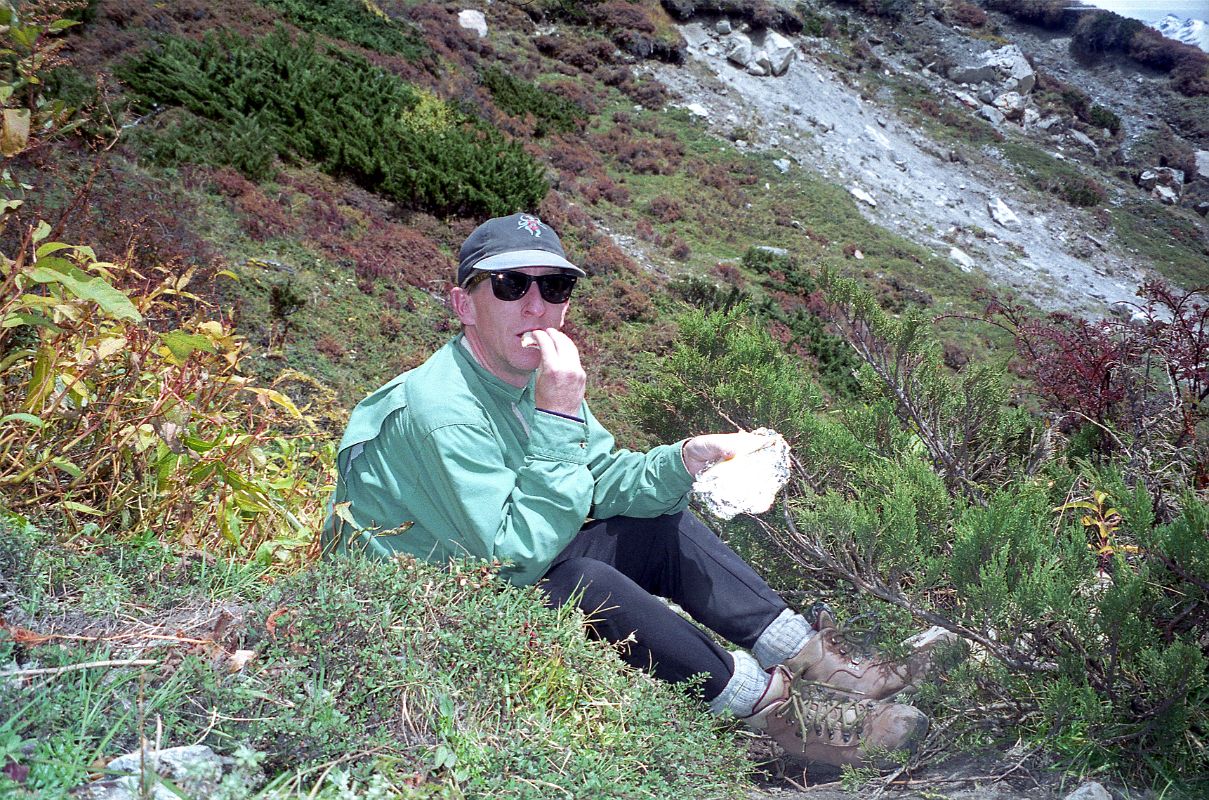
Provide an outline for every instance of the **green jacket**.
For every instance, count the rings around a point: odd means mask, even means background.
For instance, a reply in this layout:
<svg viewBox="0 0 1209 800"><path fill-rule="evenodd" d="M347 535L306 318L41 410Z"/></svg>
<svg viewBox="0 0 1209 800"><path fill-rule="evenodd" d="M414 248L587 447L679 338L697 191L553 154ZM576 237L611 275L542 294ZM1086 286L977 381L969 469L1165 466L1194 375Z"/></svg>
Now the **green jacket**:
<svg viewBox="0 0 1209 800"><path fill-rule="evenodd" d="M356 406L339 448L336 492L324 532L324 553L360 550L379 558L402 552L435 562L463 555L506 562L504 575L518 586L536 582L587 519L617 516L652 517L683 510L692 481L680 457L681 443L656 447L646 454L614 449L614 440L583 404L581 421L535 410L533 380L524 388L512 387L478 365L459 335L417 368L398 376Z"/></svg>

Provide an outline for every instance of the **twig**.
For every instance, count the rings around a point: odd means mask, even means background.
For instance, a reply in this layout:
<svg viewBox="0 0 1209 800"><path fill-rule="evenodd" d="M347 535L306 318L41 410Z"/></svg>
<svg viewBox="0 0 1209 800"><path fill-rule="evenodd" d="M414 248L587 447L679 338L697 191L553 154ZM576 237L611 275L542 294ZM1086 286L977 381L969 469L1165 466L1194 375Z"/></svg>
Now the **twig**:
<svg viewBox="0 0 1209 800"><path fill-rule="evenodd" d="M882 785L877 788L870 796L870 800L875 800L883 795L889 786L903 774L908 769L908 765L904 764L898 768L895 772L883 780Z"/></svg>
<svg viewBox="0 0 1209 800"><path fill-rule="evenodd" d="M107 667L152 666L160 664L159 662L151 659L127 659L125 660L107 660L88 662L63 666L55 668L41 668L0 673L0 678L16 677L21 678L39 675L56 675L90 668Z"/></svg>
<svg viewBox="0 0 1209 800"><path fill-rule="evenodd" d="M966 776L942 779L909 779L897 785L908 786L914 784L935 784L981 782L997 782L1005 780L1011 774L1022 768L1026 761L1040 751L1042 747L1038 746L1029 750L1017 761L1005 771L997 775Z"/></svg>

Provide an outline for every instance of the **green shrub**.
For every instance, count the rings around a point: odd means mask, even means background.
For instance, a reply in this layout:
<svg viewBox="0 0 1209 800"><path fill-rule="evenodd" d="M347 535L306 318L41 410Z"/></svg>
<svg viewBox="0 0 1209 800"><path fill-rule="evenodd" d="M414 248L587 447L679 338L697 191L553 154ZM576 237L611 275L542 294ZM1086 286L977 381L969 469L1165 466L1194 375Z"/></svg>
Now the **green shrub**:
<svg viewBox="0 0 1209 800"><path fill-rule="evenodd" d="M297 157L317 164L327 173L348 178L407 206L444 214L501 214L537 206L547 190L541 166L517 143L505 140L499 132L450 108L446 103L355 56L335 50L320 51L311 40L295 42L282 29L253 41L229 33L208 35L202 42L170 37L122 65L120 75L145 101L182 107L200 119L168 131L167 142L149 146L153 153L242 167L257 175L272 157Z"/></svg>
<svg viewBox="0 0 1209 800"><path fill-rule="evenodd" d="M1037 188L1057 196L1073 206L1090 207L1102 204L1107 196L1107 189L1098 181L1086 175L1076 167L1058 160L1046 153L1030 145L1012 142L1001 142L998 147L1025 178Z"/></svg>
<svg viewBox="0 0 1209 800"><path fill-rule="evenodd" d="M551 131L567 133L581 129L586 115L583 109L573 102L516 78L505 70L490 65L480 72L480 79L491 93L497 105L508 114L520 118L531 114L535 121L534 135L541 137Z"/></svg>
<svg viewBox="0 0 1209 800"><path fill-rule="evenodd" d="M1096 468L1062 458L1061 441L1038 420L1011 405L999 369L971 364L955 377L941 365L929 323L916 312L894 319L881 311L869 290L826 274L820 281L825 317L862 358L861 397L828 412L771 338L747 325L734 312L687 315L675 347L634 393L639 420L662 436L761 424L783 431L795 451L795 478L786 489L787 522L760 525L796 568L825 582L839 580L888 606L882 616L895 620L904 610L927 623L945 625L968 641L972 659L954 672L946 690L929 696L941 723L958 729L988 715L1013 726L1007 737L1028 736L1079 774L1106 767L1195 796L1209 768L1201 742L1209 729L1209 661L1201 647L1209 622L1209 507L1190 485L1178 519L1158 525L1144 481L1126 483L1121 474L1134 465L1103 462Z"/></svg>
<svg viewBox="0 0 1209 800"><path fill-rule="evenodd" d="M430 55L432 51L420 34L384 14L374 3L363 0L256 0L263 5L282 12L289 21L303 30L328 36L389 55L398 55L409 61L417 62Z"/></svg>
<svg viewBox="0 0 1209 800"><path fill-rule="evenodd" d="M1115 135L1121 130L1121 121L1118 115L1109 109L1099 105L1092 105L1089 110L1087 122L1099 128L1103 128Z"/></svg>

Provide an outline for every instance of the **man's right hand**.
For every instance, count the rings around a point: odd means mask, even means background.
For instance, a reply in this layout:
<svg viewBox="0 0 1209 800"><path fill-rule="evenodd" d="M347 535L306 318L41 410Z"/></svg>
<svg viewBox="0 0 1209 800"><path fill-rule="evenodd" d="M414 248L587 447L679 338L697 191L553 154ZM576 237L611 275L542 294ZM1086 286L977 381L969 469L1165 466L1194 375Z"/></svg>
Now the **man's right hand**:
<svg viewBox="0 0 1209 800"><path fill-rule="evenodd" d="M566 334L556 328L533 330L533 336L541 350L541 363L536 374L535 403L537 408L579 417L586 386L586 374L582 367L576 345Z"/></svg>

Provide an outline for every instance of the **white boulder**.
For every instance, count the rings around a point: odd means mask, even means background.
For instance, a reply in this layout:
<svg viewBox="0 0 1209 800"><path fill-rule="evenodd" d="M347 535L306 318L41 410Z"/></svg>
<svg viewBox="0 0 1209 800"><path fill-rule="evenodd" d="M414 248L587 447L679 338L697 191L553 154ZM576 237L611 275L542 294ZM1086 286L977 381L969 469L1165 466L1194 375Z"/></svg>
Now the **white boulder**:
<svg viewBox="0 0 1209 800"><path fill-rule="evenodd" d="M459 12L458 17L458 24L464 29L470 30L476 33L481 38L486 37L488 32L486 20L482 11L469 9Z"/></svg>
<svg viewBox="0 0 1209 800"><path fill-rule="evenodd" d="M995 198L988 202L988 210L993 220L1000 225L1007 229L1015 231L1021 229L1021 222L1019 218L1004 202L1001 198Z"/></svg>

